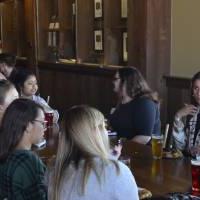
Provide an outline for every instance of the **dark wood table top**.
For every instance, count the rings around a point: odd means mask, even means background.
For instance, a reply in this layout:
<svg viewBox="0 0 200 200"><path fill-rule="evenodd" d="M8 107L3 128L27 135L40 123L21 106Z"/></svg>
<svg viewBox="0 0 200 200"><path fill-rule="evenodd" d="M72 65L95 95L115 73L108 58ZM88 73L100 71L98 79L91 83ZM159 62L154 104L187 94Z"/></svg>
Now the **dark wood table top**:
<svg viewBox="0 0 200 200"><path fill-rule="evenodd" d="M123 154L130 156L131 160L131 169L133 173L136 180L138 186L146 188L152 192L153 196L164 195L168 193L179 192L190 192L191 188L191 170L190 159L188 158L166 159L168 158L158 160L152 159L151 146L147 146L141 145L130 141L124 143L123 148Z"/></svg>
<svg viewBox="0 0 200 200"><path fill-rule="evenodd" d="M183 192L183 193L191 191L191 172L190 159L188 158L168 159L164 159L156 160L152 158L151 150L151 146L147 146L138 144L131 141L123 142L123 148L122 155L130 156L131 160L131 169L132 171L138 186L143 187L151 191L154 196L162 196L168 193L179 192ZM50 159L56 155L57 145L58 143L59 127L55 125L53 127L48 129L45 134L47 142L46 146L40 149L35 149L35 150L45 163L48 164L48 159Z"/></svg>

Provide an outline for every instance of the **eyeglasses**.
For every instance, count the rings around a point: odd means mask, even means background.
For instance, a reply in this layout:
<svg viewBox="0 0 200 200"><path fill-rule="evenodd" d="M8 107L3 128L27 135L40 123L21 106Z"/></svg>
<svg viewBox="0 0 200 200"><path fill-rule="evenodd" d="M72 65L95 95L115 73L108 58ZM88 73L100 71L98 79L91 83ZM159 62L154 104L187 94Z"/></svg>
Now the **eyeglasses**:
<svg viewBox="0 0 200 200"><path fill-rule="evenodd" d="M41 123L44 129L48 128L47 127L47 121L46 120L44 121L39 120L35 120L33 121Z"/></svg>
<svg viewBox="0 0 200 200"><path fill-rule="evenodd" d="M113 81L116 81L120 79L119 77L113 77Z"/></svg>

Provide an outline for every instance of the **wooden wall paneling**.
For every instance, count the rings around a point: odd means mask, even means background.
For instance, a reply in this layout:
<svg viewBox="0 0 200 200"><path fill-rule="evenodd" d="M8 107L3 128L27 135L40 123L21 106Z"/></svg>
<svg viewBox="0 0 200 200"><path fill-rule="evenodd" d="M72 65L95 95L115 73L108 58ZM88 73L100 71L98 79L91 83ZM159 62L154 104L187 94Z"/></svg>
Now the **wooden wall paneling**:
<svg viewBox="0 0 200 200"><path fill-rule="evenodd" d="M36 29L37 31L36 24L36 17L37 13L36 8L36 0L31 0L27 1L25 0L24 3L24 13L26 32L25 30L26 36L27 56L29 62L29 66L33 68L35 68L37 61L37 48L36 50L37 44L37 39L36 41L37 34Z"/></svg>
<svg viewBox="0 0 200 200"><path fill-rule="evenodd" d="M24 0L17 0L16 3L16 14L15 19L17 28L16 37L16 48L17 46L16 55L17 55L21 57L26 57L27 48L26 43L26 39L25 22L24 14L25 12L24 4Z"/></svg>
<svg viewBox="0 0 200 200"><path fill-rule="evenodd" d="M122 22L121 15L121 0L104 0L104 64L111 65L119 65L122 59L121 54L122 56L122 25L121 20Z"/></svg>
<svg viewBox="0 0 200 200"><path fill-rule="evenodd" d="M144 76L146 76L146 67L145 69L146 63L146 26L147 10L146 5L147 7L147 1L145 0L139 0L141 1L135 0L129 0L128 3L128 22L127 20L128 26L128 65L137 67L141 71Z"/></svg>
<svg viewBox="0 0 200 200"><path fill-rule="evenodd" d="M2 33L3 33L2 36L3 50L6 52L16 53L16 43L17 45L16 38L16 26L15 22L16 16L15 17L16 11L15 6L15 2L14 0L10 0L3 3L2 12L3 10L2 25L3 28Z"/></svg>
<svg viewBox="0 0 200 200"><path fill-rule="evenodd" d="M81 1L83 0L77 0L77 18L76 23L77 23L76 27L78 27L77 30L76 36L77 46L76 50L77 52L77 59L82 62L88 62L93 61L94 55L94 26L93 28L94 22L94 5L93 0L87 0Z"/></svg>
<svg viewBox="0 0 200 200"><path fill-rule="evenodd" d="M176 112L182 107L184 106L184 103L190 103L190 79L186 78L182 78L166 76L164 78L166 86L166 104L165 102L166 110L166 118L165 122L170 124L169 135L167 142L167 146L169 146L169 144L172 144L173 140L171 136L172 129L174 117Z"/></svg>
<svg viewBox="0 0 200 200"><path fill-rule="evenodd" d="M167 76L169 77L165 77L166 84L167 90L167 102L166 106L167 110L167 121L171 123L172 123L174 118L174 114L185 104L183 103L190 103L190 79L186 78L171 77Z"/></svg>
<svg viewBox="0 0 200 200"><path fill-rule="evenodd" d="M47 70L49 71L40 70L39 73L39 92L42 98L43 97L45 99L48 97L46 96L50 96L50 105L54 105L55 99L54 89L55 79L56 81L55 77L55 73L53 71Z"/></svg>
<svg viewBox="0 0 200 200"><path fill-rule="evenodd" d="M162 99L161 114L161 118L166 120L165 112L166 96L165 85L163 79L163 75L169 75L170 71L170 61L171 21L171 0L167 1L163 0L129 0L129 7L132 12L129 12L128 25L128 54L129 59L128 61L129 65L133 65L140 69L140 70L147 80L152 89L157 91Z"/></svg>
<svg viewBox="0 0 200 200"><path fill-rule="evenodd" d="M59 47L59 51L60 57L67 58L75 58L76 56L76 49L75 51L76 45L75 37L76 33L76 28L75 30L76 20L75 15L73 15L72 6L72 4L76 1L72 0L61 0L59 1L58 2L58 10L60 25L60 31L59 36L60 34Z"/></svg>
<svg viewBox="0 0 200 200"><path fill-rule="evenodd" d="M147 52L146 50L147 55L146 60L147 60L146 65L146 69L148 81L151 83L152 87L159 91L163 91L163 84L161 84L161 80L164 74L165 75L169 75L170 71L170 46L171 36L170 38L171 30L171 1L159 0L150 0L152 1L147 1L147 31L146 38L147 36L146 46ZM151 72L153 71L154 73Z"/></svg>
<svg viewBox="0 0 200 200"><path fill-rule="evenodd" d="M80 99L79 92L80 76L79 78L76 74L69 72L58 71L56 74L57 74L57 77L55 86L55 90L59 92L56 92L56 103L58 103L59 107L61 110L62 111L74 105L79 104Z"/></svg>
<svg viewBox="0 0 200 200"><path fill-rule="evenodd" d="M112 83L112 78L115 71L113 70L108 70L111 72L107 72L103 69L97 69L97 71L94 69L90 70L84 69L84 66L82 66L82 70L78 70L75 66L69 67L67 69L63 67L63 68L58 65L56 70L52 68L53 69L47 68L43 65L42 67L39 62L40 86L40 90L41 96L46 98L49 94L51 97L51 105L56 108L62 113L66 109L74 105L81 104L87 104L95 107L101 110L103 113L108 114L112 106L116 103L114 94L112 91L113 88ZM100 71L100 73L97 72Z"/></svg>
<svg viewBox="0 0 200 200"><path fill-rule="evenodd" d="M166 116L165 114L166 112L166 97L165 84L163 78L164 75L170 75L170 53L171 49L170 45L171 37L171 1L159 0L152 0L147 2L147 28L146 39L147 37L146 44L146 73L147 79L153 89L159 92L159 94L162 99L161 118L165 120Z"/></svg>
<svg viewBox="0 0 200 200"><path fill-rule="evenodd" d="M50 49L48 47L48 32L49 24L51 20L52 15L54 15L53 12L53 5L52 1L48 0L36 0L37 4L37 42L38 50L37 48L38 54L38 59L41 60L47 60L50 53Z"/></svg>

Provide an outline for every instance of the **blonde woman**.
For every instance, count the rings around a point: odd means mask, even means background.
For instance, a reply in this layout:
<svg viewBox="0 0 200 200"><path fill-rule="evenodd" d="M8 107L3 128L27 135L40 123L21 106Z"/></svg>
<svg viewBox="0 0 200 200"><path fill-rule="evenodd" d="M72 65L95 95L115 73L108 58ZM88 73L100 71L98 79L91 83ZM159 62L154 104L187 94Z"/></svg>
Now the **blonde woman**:
<svg viewBox="0 0 200 200"><path fill-rule="evenodd" d="M129 168L119 161L108 159L110 158L109 153L110 153L108 137L105 127L103 115L97 110L93 108L85 106L76 106L67 111L63 123L63 130L60 136L57 155L56 159L55 168L50 176L49 185L49 190L48 192L50 200L84 200L88 199L103 200L120 200L125 199L128 194L129 199L138 200L138 192L135 180Z"/></svg>

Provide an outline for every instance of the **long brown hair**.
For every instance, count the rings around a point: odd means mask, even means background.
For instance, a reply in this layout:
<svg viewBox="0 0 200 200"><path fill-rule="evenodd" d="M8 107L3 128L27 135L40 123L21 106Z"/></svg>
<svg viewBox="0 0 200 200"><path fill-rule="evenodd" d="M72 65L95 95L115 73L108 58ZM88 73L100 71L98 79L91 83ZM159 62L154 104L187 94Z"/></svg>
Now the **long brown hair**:
<svg viewBox="0 0 200 200"><path fill-rule="evenodd" d="M134 67L121 67L123 68L119 68L117 72L119 73L119 77L121 81L121 88L124 84L125 85L128 96L132 98L135 98L143 96L147 97L156 102L158 102L158 95L157 93L152 91L148 84L142 75L139 71L139 70Z"/></svg>
<svg viewBox="0 0 200 200"><path fill-rule="evenodd" d="M38 104L31 100L27 99L16 99L7 108L2 120L0 128L0 161L4 161L10 153L12 153L21 140L27 127L28 123L33 122L36 118L38 114L39 109L43 110L43 108Z"/></svg>
<svg viewBox="0 0 200 200"><path fill-rule="evenodd" d="M51 182L53 188L49 192L49 198L53 200L59 200L61 183L63 180L64 174L68 177L70 177L72 171L69 171L70 165L73 165L74 169L78 169L80 161L83 160L84 164L82 178L80 182L80 187L83 195L90 173L93 169L98 179L101 182L104 166L111 162L115 164L117 171L119 170L117 163L109 160L109 143L107 133L102 132L104 125L104 118L101 112L94 108L86 106L77 106L73 107L66 112L62 126L63 130L60 135L57 154L56 159L55 167ZM97 171L96 166L94 162L94 157L98 157L102 162L102 172ZM73 181L69 179L71 178L66 178L65 181Z"/></svg>

